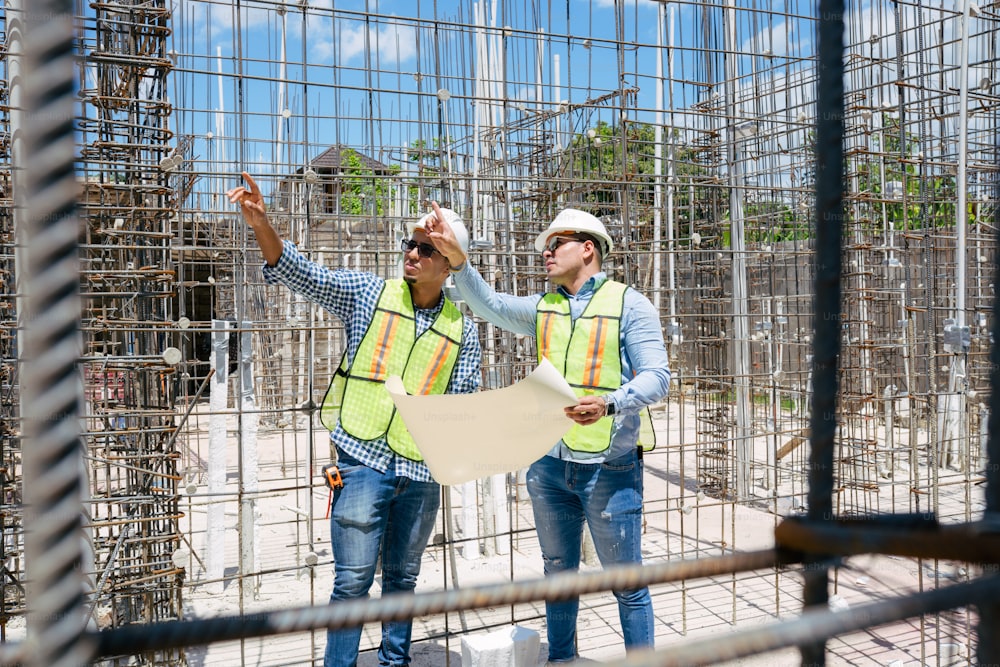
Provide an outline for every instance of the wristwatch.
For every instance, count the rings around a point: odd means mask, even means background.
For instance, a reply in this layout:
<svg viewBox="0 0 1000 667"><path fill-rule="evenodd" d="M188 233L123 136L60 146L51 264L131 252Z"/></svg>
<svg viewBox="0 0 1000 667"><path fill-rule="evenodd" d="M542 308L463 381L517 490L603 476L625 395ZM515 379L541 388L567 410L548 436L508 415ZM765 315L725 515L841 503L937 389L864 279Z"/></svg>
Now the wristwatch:
<svg viewBox="0 0 1000 667"><path fill-rule="evenodd" d="M605 404L605 416L614 416L616 409L615 403L610 398L606 397L604 398Z"/></svg>

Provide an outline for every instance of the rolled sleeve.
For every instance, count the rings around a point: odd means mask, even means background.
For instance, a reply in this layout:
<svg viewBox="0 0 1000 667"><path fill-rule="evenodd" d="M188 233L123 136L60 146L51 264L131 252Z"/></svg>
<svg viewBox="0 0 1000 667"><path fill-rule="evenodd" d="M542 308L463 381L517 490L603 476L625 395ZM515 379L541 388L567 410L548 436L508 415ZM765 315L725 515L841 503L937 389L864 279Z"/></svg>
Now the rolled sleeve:
<svg viewBox="0 0 1000 667"><path fill-rule="evenodd" d="M622 345L625 357L627 373L622 385L610 395L616 406L616 414L636 414L644 407L662 400L668 393L671 374L661 326L657 311L648 299L634 289L629 289L626 294L622 332Z"/></svg>
<svg viewBox="0 0 1000 667"><path fill-rule="evenodd" d="M345 269L330 269L308 259L300 252L292 242L285 240L283 244L283 252L274 266L263 265L263 277L268 284L282 284L297 294L329 311L346 323L351 323L355 308L359 300L359 295L376 290L384 281L373 274Z"/></svg>

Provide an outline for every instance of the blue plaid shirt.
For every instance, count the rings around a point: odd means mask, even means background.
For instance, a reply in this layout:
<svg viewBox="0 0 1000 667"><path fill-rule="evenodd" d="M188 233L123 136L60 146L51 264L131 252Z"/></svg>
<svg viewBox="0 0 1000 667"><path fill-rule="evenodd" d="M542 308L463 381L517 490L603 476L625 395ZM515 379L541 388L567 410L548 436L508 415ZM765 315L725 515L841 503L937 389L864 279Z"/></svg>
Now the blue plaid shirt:
<svg viewBox="0 0 1000 667"><path fill-rule="evenodd" d="M339 318L346 327L348 364L352 362L373 316L385 279L370 273L343 269L331 270L308 259L299 252L292 242L285 240L283 244L283 252L275 266L264 265L263 272L267 284L283 284L294 292L321 306ZM339 422L329 436L337 447L369 467L384 472L393 466L396 475L423 482L433 481L426 464L408 459L393 452L384 439L360 440L346 433ZM480 380L481 350L475 325L469 317L463 317L463 340L446 393L474 393L479 389ZM443 297L433 309L415 308L417 337L430 327L443 307Z"/></svg>

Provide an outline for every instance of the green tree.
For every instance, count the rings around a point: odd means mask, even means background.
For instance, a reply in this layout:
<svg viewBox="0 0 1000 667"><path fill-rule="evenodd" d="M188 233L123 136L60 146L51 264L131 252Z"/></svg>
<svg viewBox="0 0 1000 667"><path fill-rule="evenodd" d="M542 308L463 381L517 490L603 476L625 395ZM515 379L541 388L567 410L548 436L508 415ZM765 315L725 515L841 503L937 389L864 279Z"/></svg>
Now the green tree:
<svg viewBox="0 0 1000 667"><path fill-rule="evenodd" d="M342 154L341 169L342 167L340 205L342 213L353 215L384 215L395 192L390 179L375 174L372 168L365 166L359 154L351 149L345 149ZM399 173L400 169L399 165L390 165L390 173L394 175Z"/></svg>
<svg viewBox="0 0 1000 667"><path fill-rule="evenodd" d="M950 175L930 175L922 178L917 157L921 139L915 134L900 130L900 119L883 113L881 130L873 136L872 141L880 158L864 160L854 165L858 175L858 193L871 193L873 200L865 209L864 216L879 227L885 224L897 230L944 227L955 224L956 179Z"/></svg>
<svg viewBox="0 0 1000 667"><path fill-rule="evenodd" d="M435 137L429 142L421 139L412 141L406 155L409 161L416 164L417 170L417 177L415 182L411 184L408 196L409 214L414 215L424 213L423 200L432 199L442 202L444 189L444 174L446 170L443 163L439 139Z"/></svg>
<svg viewBox="0 0 1000 667"><path fill-rule="evenodd" d="M653 176L655 169L655 126L643 123L628 123L623 130L621 126L612 126L600 120L595 126L573 136L567 150L566 171L563 175L573 184L574 189L584 189L583 201L594 205L589 211L599 216L618 212L623 197L632 196L635 203L642 207L650 207L653 202Z"/></svg>
<svg viewBox="0 0 1000 667"><path fill-rule="evenodd" d="M788 203L777 201L760 201L746 204L744 209L745 217L744 230L748 241L760 243L773 243L785 241L802 240L809 238L812 234L812 229L808 215L799 215Z"/></svg>
<svg viewBox="0 0 1000 667"><path fill-rule="evenodd" d="M582 192L582 199L588 211L599 216L620 214L622 200L630 201L632 218L641 222L650 222L654 215L656 183L663 183L671 156L666 139L661 152L663 173L657 173L656 154L656 126L648 123L627 122L624 126L599 121L595 125L573 136L564 154L560 176L576 192ZM680 237L685 238L712 217L717 188L706 188L708 168L700 162L702 153L695 147L683 143L680 131L673 130L672 142L674 209Z"/></svg>

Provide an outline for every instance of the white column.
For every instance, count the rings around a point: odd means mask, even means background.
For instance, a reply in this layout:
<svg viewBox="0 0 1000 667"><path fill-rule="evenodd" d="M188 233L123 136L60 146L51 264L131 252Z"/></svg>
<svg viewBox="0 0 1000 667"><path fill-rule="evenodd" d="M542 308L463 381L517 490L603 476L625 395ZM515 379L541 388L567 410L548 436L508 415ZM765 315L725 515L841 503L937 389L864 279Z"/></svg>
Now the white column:
<svg viewBox="0 0 1000 667"><path fill-rule="evenodd" d="M506 474L497 474L480 480L482 496L482 513L481 517L483 534L487 536L485 543L485 555L491 556L509 553L509 546L507 542L499 537L508 533L511 524L506 491Z"/></svg>
<svg viewBox="0 0 1000 667"><path fill-rule="evenodd" d="M252 351L252 335L249 322L242 322L240 336L240 367L239 371L240 385L240 463L239 478L241 487L239 513L240 569L244 596L257 599L260 586L260 577L247 576L257 571L256 564L259 560L259 531L256 507L256 495L259 489L258 480L258 449L257 436L259 417L254 394Z"/></svg>
<svg viewBox="0 0 1000 667"><path fill-rule="evenodd" d="M465 560L476 560L480 559L479 530L479 517L477 497L477 481L472 481L451 488L458 493L461 505L461 531L464 545L462 551Z"/></svg>
<svg viewBox="0 0 1000 667"><path fill-rule="evenodd" d="M211 584L210 590L221 593L223 586L221 581L225 568L225 544L224 539L225 503L223 499L226 483L226 427L228 400L229 331L230 323L224 320L212 320L212 353L210 359L211 367L215 372L210 390L209 441L207 487L209 497L206 515L205 565L207 578L218 582Z"/></svg>

